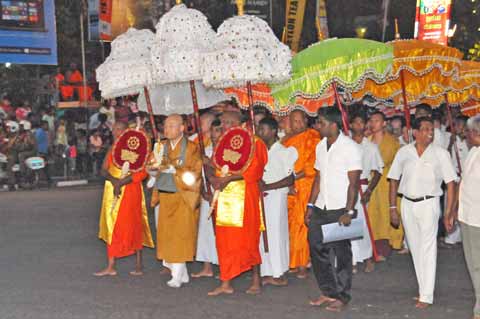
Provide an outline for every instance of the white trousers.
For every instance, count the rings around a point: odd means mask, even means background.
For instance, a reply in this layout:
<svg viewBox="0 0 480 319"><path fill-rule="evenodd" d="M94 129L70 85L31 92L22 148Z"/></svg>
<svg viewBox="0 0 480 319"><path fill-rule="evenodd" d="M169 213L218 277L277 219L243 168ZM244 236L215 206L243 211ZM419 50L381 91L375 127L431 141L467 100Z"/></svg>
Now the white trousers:
<svg viewBox="0 0 480 319"><path fill-rule="evenodd" d="M437 259L437 243L438 221L441 212L440 207L439 198L434 198L415 203L403 198L401 205L401 214L406 238L412 257L416 274L419 290L419 302L433 304Z"/></svg>
<svg viewBox="0 0 480 319"><path fill-rule="evenodd" d="M170 269L172 277L171 282L179 286L184 283L188 283L189 281L188 269L187 268L186 263L168 263L164 261L163 260L163 264L165 267Z"/></svg>
<svg viewBox="0 0 480 319"><path fill-rule="evenodd" d="M284 190L276 190L268 191L268 195L264 199L266 224L267 226L269 252L265 253L263 238L260 238L260 250L262 259L262 263L260 267L260 272L262 277L267 276L271 276L275 278L279 278L289 270L289 239L288 216L288 192Z"/></svg>
<svg viewBox="0 0 480 319"><path fill-rule="evenodd" d="M363 207L359 199L357 203L356 207L358 214L357 218L363 220L363 237L355 240L351 240L352 260L354 267L358 262L362 262L367 259L371 258L373 253L370 236ZM367 189L368 185L362 185L363 192Z"/></svg>
<svg viewBox="0 0 480 319"><path fill-rule="evenodd" d="M200 214L198 230L197 244L196 255L196 261L203 262L209 262L218 265L218 259L216 247L216 240L212 220L208 215L210 207L209 202L202 199L200 209Z"/></svg>

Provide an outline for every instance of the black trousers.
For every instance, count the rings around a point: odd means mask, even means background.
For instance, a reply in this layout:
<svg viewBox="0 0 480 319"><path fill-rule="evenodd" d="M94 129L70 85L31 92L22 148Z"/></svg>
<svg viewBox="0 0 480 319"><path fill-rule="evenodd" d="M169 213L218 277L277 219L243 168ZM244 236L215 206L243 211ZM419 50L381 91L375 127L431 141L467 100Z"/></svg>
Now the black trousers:
<svg viewBox="0 0 480 319"><path fill-rule="evenodd" d="M352 299L350 293L352 281L352 256L350 240L345 240L328 243L323 243L322 225L331 223L338 222L339 217L345 213L345 209L335 210L326 210L315 208L309 224L308 237L312 267L319 287L323 295L328 297L337 299L346 304Z"/></svg>

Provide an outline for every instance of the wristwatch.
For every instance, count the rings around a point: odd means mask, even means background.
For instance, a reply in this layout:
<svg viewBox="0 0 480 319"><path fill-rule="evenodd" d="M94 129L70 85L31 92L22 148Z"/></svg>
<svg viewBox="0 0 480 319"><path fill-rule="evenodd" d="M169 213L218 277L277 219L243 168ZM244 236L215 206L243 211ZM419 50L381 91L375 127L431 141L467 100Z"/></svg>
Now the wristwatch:
<svg viewBox="0 0 480 319"><path fill-rule="evenodd" d="M353 216L355 215L355 211L354 210L350 210L345 213L352 217Z"/></svg>

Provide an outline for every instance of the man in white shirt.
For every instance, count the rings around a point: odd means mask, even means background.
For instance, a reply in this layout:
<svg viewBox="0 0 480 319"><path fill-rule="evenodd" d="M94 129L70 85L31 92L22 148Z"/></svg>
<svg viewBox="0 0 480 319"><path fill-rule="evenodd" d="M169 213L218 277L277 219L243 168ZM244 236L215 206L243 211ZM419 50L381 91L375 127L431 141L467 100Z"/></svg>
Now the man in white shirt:
<svg viewBox="0 0 480 319"><path fill-rule="evenodd" d="M211 188L211 192L207 192L206 185L206 174L203 170L203 182L201 191L202 197L200 207L200 215L199 219L197 243L196 256L196 261L203 262L203 267L201 271L197 273L192 273L191 278L209 277L213 277L213 273L212 264L218 265L218 259L216 247L213 219L209 216L210 204L214 190ZM209 135L210 143L205 148L206 157L210 159L213 153L213 149L217 142L223 132L221 122L218 118L215 118L211 123Z"/></svg>
<svg viewBox="0 0 480 319"><path fill-rule="evenodd" d="M448 148L452 158L457 174L460 175L461 171L464 167L467 158L469 153L469 149L465 135L466 125L468 117L461 115L456 117L455 122L455 133L457 134L451 136L450 141ZM462 237L460 227L456 222L453 231L446 234L445 240L445 244L450 245L456 244L462 242ZM458 156L456 155L458 150Z"/></svg>
<svg viewBox="0 0 480 319"><path fill-rule="evenodd" d="M378 146L370 141L365 137L366 119L362 113L356 112L350 118L350 127L352 134L352 138L362 149L362 172L360 178L360 183L364 195L362 200L365 204L368 202L373 191L377 185L381 177L384 165ZM371 259L372 255L372 245L365 214L363 207L359 199L356 206L358 213L358 218L363 219L364 236L360 239L351 240L353 259L353 272L356 273L356 263L366 261L365 272L369 273L374 270L374 261Z"/></svg>
<svg viewBox="0 0 480 319"><path fill-rule="evenodd" d="M298 158L297 150L293 147L285 147L278 140L278 124L275 119L268 117L260 120L257 131L258 135L264 142L268 148L268 161L264 171L263 179L261 183L261 189L264 193L264 201L266 225L268 230L268 241L269 251L267 254L263 246L263 241L260 241L260 250L262 259L262 263L260 269L263 285L270 284L277 286L283 286L287 285L287 279L283 276L289 269L289 239L288 216L288 196L289 186L294 185L294 165Z"/></svg>
<svg viewBox="0 0 480 319"><path fill-rule="evenodd" d="M342 119L340 111L335 107L329 107L319 110L319 128L323 137L316 147L315 177L305 218L305 222L308 227L308 237L312 267L322 295L317 299L309 303L313 306L321 306L327 304L326 310L336 312L341 311L351 299L350 293L352 278L352 256L350 239L326 243L323 243L322 225L338 222L340 225L349 226L352 218L356 217L355 205L357 201L360 176L362 169L362 160L361 149L353 140L341 133L342 125ZM336 267L333 261L336 257Z"/></svg>
<svg viewBox="0 0 480 319"><path fill-rule="evenodd" d="M444 181L447 185L447 194L448 202L446 208L446 215L450 214L453 204L453 197L455 193L455 182L457 178L450 156L446 150L433 144L434 132L433 121L426 117L416 118L412 126L416 142L401 148L396 155L388 175L390 182L390 210L391 222L394 227L398 227L400 222L396 204L398 192L403 195L401 206L401 215L409 248L412 256L420 293L415 307L422 309L427 307L433 303L436 267L438 221L441 213L440 208L440 197L443 193L441 185Z"/></svg>
<svg viewBox="0 0 480 319"><path fill-rule="evenodd" d="M459 189L458 214L458 220L460 223L463 240L463 247L466 261L475 292L476 297L476 301L474 309L474 319L480 319L480 198L479 194L480 184L480 115L476 115L468 120L466 134L468 143L471 147L467 158L463 167L462 176ZM445 227L451 232L455 218L454 214L445 214Z"/></svg>

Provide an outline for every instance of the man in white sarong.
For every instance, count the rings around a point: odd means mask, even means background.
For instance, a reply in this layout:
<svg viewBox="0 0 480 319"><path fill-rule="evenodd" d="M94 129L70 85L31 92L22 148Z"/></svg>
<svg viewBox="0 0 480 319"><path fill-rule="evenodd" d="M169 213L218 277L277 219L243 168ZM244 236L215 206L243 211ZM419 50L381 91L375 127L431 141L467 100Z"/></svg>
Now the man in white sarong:
<svg viewBox="0 0 480 319"><path fill-rule="evenodd" d="M370 196L380 180L384 165L378 146L370 141L365 137L366 119L361 112L352 115L350 119L350 127L352 134L352 139L359 144L362 150L362 172L360 178L360 184L364 195L363 200L365 204L369 201ZM366 266L364 271L368 273L374 271L374 262L372 259L372 247L364 210L359 198L356 208L358 211L358 218L363 219L364 229L364 235L362 239L351 240L353 267L353 273L357 273L357 263L366 261Z"/></svg>
<svg viewBox="0 0 480 319"><path fill-rule="evenodd" d="M212 264L218 265L218 258L217 254L215 234L213 226L213 217L209 218L208 213L209 215L211 196L214 191L212 188L209 195L206 188L206 175L204 171L203 173L202 197L201 201L197 243L196 257L196 261L203 262L203 267L201 271L190 276L193 278L208 277L213 277L213 273ZM222 127L220 119L215 119L211 123L210 132L209 134L211 142L205 149L206 156L209 160L213 153L213 149L222 133Z"/></svg>
<svg viewBox="0 0 480 319"><path fill-rule="evenodd" d="M298 158L298 154L295 148L283 146L278 140L278 124L274 118L264 118L259 122L258 131L258 135L268 147L268 161L264 171L263 181L261 183L261 189L264 193L264 202L266 223L268 234L268 239L269 253L265 252L263 241L260 241L260 250L262 258L262 262L260 269L262 280L262 285L271 284L277 286L284 286L288 283L284 275L289 269L289 240L288 217L288 187L294 184L294 167L295 163Z"/></svg>

